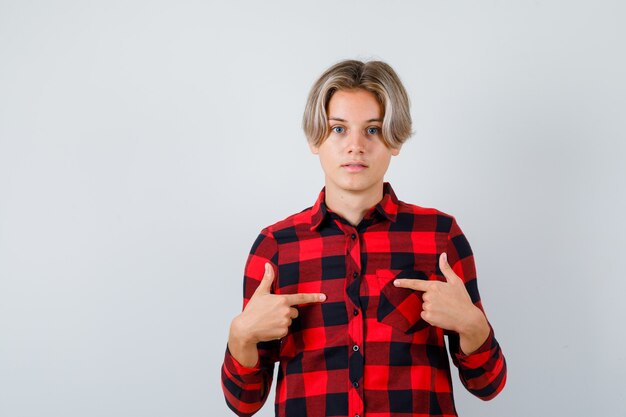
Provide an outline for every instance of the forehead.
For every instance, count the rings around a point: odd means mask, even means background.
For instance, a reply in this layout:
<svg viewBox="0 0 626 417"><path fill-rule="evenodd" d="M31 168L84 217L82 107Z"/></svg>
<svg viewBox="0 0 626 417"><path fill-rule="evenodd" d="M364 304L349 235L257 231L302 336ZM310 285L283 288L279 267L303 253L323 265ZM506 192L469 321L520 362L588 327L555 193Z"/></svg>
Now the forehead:
<svg viewBox="0 0 626 417"><path fill-rule="evenodd" d="M327 112L329 118L338 118L348 120L354 119L357 120L369 120L382 118L383 114L382 107L374 94L364 89L357 89L353 90L339 90L334 93L329 102Z"/></svg>

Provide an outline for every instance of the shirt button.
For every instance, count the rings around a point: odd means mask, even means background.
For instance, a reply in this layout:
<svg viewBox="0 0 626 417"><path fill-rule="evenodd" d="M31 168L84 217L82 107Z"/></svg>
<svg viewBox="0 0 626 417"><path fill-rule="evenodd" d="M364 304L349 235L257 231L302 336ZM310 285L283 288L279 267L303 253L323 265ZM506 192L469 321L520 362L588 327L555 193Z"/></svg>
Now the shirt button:
<svg viewBox="0 0 626 417"><path fill-rule="evenodd" d="M357 278L358 277L358 273L356 272L353 273L353 278Z"/></svg>
<svg viewBox="0 0 626 417"><path fill-rule="evenodd" d="M359 347L358 345L354 345L353 347L353 351L357 352L358 350L359 352Z"/></svg>
<svg viewBox="0 0 626 417"><path fill-rule="evenodd" d="M356 239L356 235L354 234L352 234L351 237L354 241Z"/></svg>
<svg viewBox="0 0 626 417"><path fill-rule="evenodd" d="M354 309L353 312L354 316L357 316L359 313L357 309Z"/></svg>
<svg viewBox="0 0 626 417"><path fill-rule="evenodd" d="M352 385L353 385L354 388L358 388L359 386L359 385L358 381L354 381Z"/></svg>

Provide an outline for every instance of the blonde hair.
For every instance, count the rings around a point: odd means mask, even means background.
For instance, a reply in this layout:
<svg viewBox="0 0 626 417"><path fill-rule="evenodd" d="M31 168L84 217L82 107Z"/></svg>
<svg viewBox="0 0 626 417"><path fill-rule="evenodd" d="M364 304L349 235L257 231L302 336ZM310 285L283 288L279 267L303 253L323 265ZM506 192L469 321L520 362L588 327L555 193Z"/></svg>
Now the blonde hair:
<svg viewBox="0 0 626 417"><path fill-rule="evenodd" d="M354 60L345 60L334 65L324 72L312 87L308 97L303 117L302 126L308 141L315 146L321 145L330 133L327 112L328 103L335 92L341 90L347 90L362 89L372 93L377 99L382 107L384 115L382 127L383 140L389 148L399 148L411 136L411 120L409 99L405 89L395 71L387 64L381 61L373 61L365 62Z"/></svg>

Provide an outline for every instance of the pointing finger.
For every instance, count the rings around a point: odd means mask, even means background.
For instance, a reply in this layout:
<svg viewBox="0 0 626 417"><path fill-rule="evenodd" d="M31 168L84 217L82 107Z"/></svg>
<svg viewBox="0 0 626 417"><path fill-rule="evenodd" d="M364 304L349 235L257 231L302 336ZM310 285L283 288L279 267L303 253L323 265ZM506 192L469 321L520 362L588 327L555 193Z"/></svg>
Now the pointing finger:
<svg viewBox="0 0 626 417"><path fill-rule="evenodd" d="M298 305L302 304L317 303L322 302L326 300L326 295L317 293L300 293L296 294L289 294L283 295L287 301L290 306Z"/></svg>
<svg viewBox="0 0 626 417"><path fill-rule="evenodd" d="M393 282L396 287L411 289L418 291L422 291L424 292L431 288L433 284L437 283L433 281L422 280L418 279L397 279Z"/></svg>
<svg viewBox="0 0 626 417"><path fill-rule="evenodd" d="M260 283L255 292L255 294L269 294L271 291L271 286L274 279L274 271L270 263L265 263L265 272L263 277Z"/></svg>

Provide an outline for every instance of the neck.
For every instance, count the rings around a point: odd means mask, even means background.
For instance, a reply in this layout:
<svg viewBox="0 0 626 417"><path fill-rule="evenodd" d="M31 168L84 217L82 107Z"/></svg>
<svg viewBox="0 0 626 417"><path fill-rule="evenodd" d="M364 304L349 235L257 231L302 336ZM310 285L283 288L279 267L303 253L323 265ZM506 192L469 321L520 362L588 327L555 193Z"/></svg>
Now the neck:
<svg viewBox="0 0 626 417"><path fill-rule="evenodd" d="M359 224L369 209L370 209L380 202L383 196L383 181L367 190L355 191L343 190L333 186L327 182L325 194L325 202L328 208L345 219L355 227Z"/></svg>

